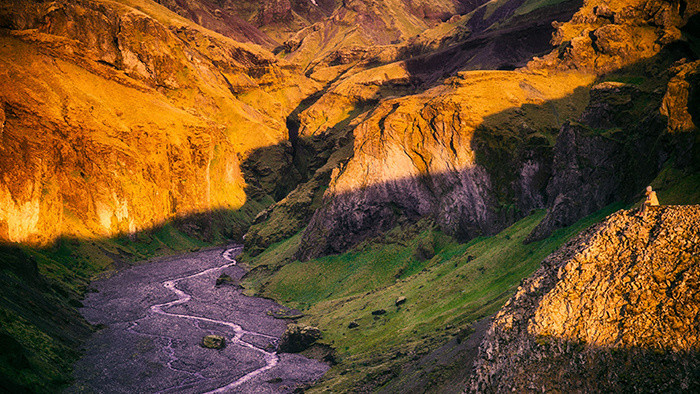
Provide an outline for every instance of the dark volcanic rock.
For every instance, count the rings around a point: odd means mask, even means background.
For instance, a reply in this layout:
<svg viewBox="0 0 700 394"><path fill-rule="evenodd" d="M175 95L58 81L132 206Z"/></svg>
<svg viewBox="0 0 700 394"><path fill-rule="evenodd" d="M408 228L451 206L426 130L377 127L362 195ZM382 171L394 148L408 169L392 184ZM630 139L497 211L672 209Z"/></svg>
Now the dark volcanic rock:
<svg viewBox="0 0 700 394"><path fill-rule="evenodd" d="M321 332L318 328L311 326L305 326L294 324L290 324L282 336L279 346L279 351L287 353L298 353L308 348L317 340L321 338Z"/></svg>

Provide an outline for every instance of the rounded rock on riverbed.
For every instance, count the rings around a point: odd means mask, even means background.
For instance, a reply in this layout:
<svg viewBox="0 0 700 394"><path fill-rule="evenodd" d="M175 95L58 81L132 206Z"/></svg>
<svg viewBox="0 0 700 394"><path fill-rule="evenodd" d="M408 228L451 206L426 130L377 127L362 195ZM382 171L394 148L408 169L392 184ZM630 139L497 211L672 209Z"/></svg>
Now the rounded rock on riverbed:
<svg viewBox="0 0 700 394"><path fill-rule="evenodd" d="M317 340L321 338L321 332L318 328L311 326L306 326L294 324L289 324L280 341L279 348L279 352L292 353L297 353L306 349L310 346Z"/></svg>
<svg viewBox="0 0 700 394"><path fill-rule="evenodd" d="M201 345L203 347L213 349L221 349L225 348L226 344L225 338L223 336L215 335L207 335L202 338Z"/></svg>

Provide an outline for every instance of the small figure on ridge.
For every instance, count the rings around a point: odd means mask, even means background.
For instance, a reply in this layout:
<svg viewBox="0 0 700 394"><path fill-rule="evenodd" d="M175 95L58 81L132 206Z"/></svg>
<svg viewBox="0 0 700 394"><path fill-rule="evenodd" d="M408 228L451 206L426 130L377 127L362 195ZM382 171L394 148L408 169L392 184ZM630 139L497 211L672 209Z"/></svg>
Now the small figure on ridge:
<svg viewBox="0 0 700 394"><path fill-rule="evenodd" d="M650 206L658 206L659 202L655 191L653 191L651 186L647 186L645 194L646 198L642 205L640 209L639 215L645 218Z"/></svg>

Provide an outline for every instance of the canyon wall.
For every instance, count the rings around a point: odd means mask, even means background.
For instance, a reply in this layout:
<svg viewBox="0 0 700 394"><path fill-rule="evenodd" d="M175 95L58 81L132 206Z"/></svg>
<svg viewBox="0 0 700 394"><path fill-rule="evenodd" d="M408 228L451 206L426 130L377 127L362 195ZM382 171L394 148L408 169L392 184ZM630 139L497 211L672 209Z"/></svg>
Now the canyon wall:
<svg viewBox="0 0 700 394"><path fill-rule="evenodd" d="M586 85L593 81L590 77L576 73L551 75L522 72L485 71L461 73L444 84L419 95L385 100L362 122L354 128L354 152L347 164L333 171L329 188L325 192L326 205L317 210L304 233L299 258L308 258L342 251L363 239L393 227L401 217L412 219L425 216L432 217L448 233L463 239L497 232L513 219L512 212L497 210L499 198L522 194L520 209L526 211L543 206L541 178L547 178L548 169L545 160L534 153L560 125L560 119L578 115L587 101ZM494 92L494 82L501 88Z"/></svg>

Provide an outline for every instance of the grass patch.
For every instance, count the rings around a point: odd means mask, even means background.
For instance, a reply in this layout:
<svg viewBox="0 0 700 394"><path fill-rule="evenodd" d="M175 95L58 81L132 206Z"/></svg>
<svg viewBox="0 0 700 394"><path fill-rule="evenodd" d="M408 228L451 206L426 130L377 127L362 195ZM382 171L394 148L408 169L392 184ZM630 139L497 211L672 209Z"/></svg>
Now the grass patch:
<svg viewBox="0 0 700 394"><path fill-rule="evenodd" d="M651 185L657 193L660 203L664 205L672 205L695 204L700 203L700 172L696 172L691 170L682 170L667 165L651 183Z"/></svg>
<svg viewBox="0 0 700 394"><path fill-rule="evenodd" d="M357 382L367 382L392 370L444 343L474 322L497 311L514 292L522 279L533 273L544 258L581 230L597 222L622 206L613 205L582 220L570 227L558 230L548 239L526 245L521 242L542 219L546 212L540 211L523 219L495 236L478 238L462 245L443 234L432 223L424 222L403 228L398 227L381 237L364 243L344 254L324 257L304 262L292 261L272 271L268 278L258 277L245 285L254 286L262 294L304 311L303 323L318 326L324 333L323 342L336 348L341 362L332 368L313 390L347 391L357 388ZM253 266L274 265L274 259L299 242L291 239L277 245L249 262ZM395 300L402 295L408 299L405 304L396 307ZM387 310L381 317L373 316L371 312L378 309ZM347 328L351 320L359 324L358 328Z"/></svg>
<svg viewBox="0 0 700 394"><path fill-rule="evenodd" d="M546 7L555 6L568 0L526 0L519 8L515 10L514 15L518 16L528 14L541 8Z"/></svg>

